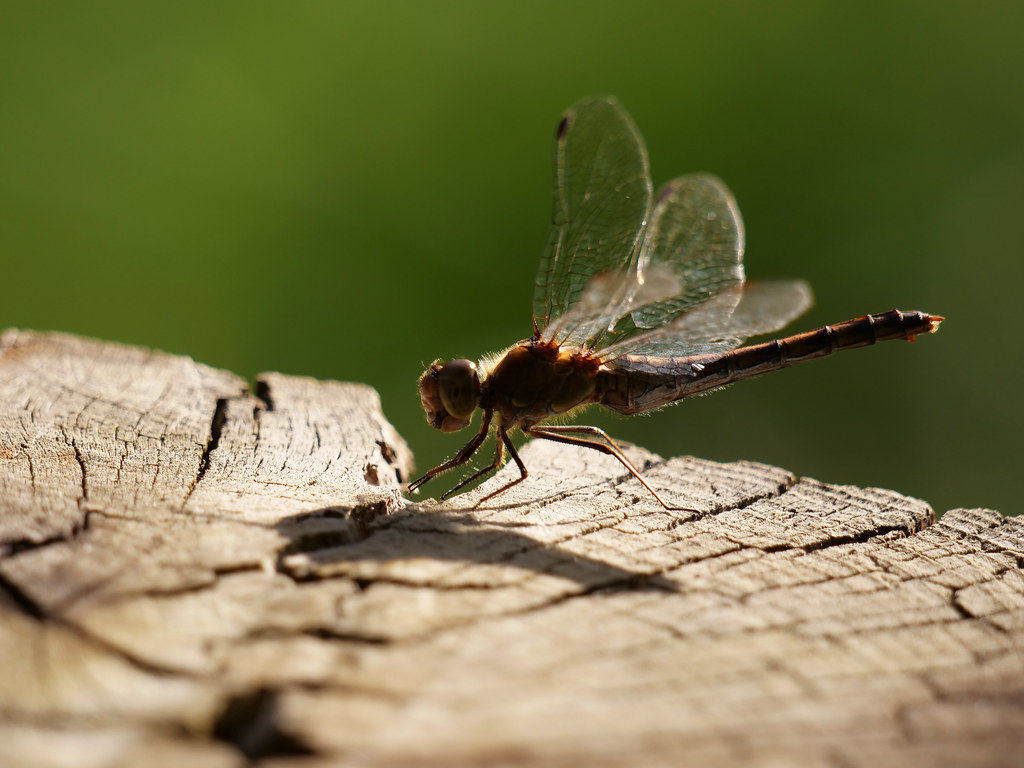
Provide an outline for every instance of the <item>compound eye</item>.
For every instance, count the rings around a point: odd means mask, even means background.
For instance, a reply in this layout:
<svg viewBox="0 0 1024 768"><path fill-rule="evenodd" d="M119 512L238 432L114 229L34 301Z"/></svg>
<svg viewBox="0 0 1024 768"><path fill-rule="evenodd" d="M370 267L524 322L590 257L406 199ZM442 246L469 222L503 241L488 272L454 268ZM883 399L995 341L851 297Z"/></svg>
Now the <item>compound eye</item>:
<svg viewBox="0 0 1024 768"><path fill-rule="evenodd" d="M468 359L456 359L444 365L438 373L438 389L441 402L448 414L458 419L469 419L476 408L479 395L479 380L476 369L476 365Z"/></svg>

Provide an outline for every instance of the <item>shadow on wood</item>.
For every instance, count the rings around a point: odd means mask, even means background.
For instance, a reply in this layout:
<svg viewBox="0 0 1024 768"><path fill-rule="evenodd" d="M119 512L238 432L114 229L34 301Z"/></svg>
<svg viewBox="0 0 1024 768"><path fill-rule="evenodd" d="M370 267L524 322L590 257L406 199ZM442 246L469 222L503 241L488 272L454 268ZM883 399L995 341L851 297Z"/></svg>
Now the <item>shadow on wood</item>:
<svg viewBox="0 0 1024 768"><path fill-rule="evenodd" d="M364 386L266 374L252 395L240 378L181 357L67 336L7 331L0 344L0 763L62 766L303 764L418 765L1010 765L1019 760L1024 697L1024 525L988 510L953 510L936 522L926 503L886 490L827 485L766 465L659 458L634 447L629 451L658 489L704 512L699 518L664 511L609 457L532 442L522 451L532 476L507 494L479 504L509 473L445 504L405 502L400 486L413 470L408 448L382 416L375 392Z"/></svg>

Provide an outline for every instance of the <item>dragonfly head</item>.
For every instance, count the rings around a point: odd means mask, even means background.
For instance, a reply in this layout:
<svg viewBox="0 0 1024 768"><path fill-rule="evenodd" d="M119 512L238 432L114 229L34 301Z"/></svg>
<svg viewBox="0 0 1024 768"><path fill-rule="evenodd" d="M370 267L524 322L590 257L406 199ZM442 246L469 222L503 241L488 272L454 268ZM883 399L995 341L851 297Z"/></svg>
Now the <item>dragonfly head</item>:
<svg viewBox="0 0 1024 768"><path fill-rule="evenodd" d="M439 361L433 362L421 377L419 385L421 401L429 424L445 432L452 432L460 430L469 425L473 413L478 405L480 393L480 382L475 363L467 359L457 359L444 364Z"/></svg>

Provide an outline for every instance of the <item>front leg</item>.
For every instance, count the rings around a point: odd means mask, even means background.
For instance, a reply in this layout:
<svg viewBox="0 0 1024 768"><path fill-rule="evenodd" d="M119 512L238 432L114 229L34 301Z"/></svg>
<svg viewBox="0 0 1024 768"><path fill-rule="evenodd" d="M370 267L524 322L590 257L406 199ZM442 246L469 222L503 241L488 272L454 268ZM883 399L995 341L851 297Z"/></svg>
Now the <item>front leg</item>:
<svg viewBox="0 0 1024 768"><path fill-rule="evenodd" d="M507 432L504 427L499 427L498 431L499 445L504 444L521 473L520 477L510 482L493 492L482 498L477 505L486 501L516 485L524 480L528 477L528 472Z"/></svg>
<svg viewBox="0 0 1024 768"><path fill-rule="evenodd" d="M430 470L422 476L408 485L408 492L413 493L430 480L438 475L464 463L477 451L486 438L492 418L492 411L486 410L483 415L481 426L478 432L471 441L464 446L453 458Z"/></svg>
<svg viewBox="0 0 1024 768"><path fill-rule="evenodd" d="M455 486L440 497L443 500L448 498L467 485L496 470L500 467L503 459L503 443L499 436L496 442L495 458L490 465L478 471L464 479ZM499 433L503 430L499 426Z"/></svg>

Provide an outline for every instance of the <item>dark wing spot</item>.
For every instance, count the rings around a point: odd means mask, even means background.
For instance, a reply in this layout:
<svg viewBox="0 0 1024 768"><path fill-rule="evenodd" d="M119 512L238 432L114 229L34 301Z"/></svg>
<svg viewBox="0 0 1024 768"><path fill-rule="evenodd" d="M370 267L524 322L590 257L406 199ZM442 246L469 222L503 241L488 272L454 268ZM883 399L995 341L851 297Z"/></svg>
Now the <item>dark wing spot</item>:
<svg viewBox="0 0 1024 768"><path fill-rule="evenodd" d="M572 115L568 113L563 116L563 117L558 126L556 133L556 139L563 139L566 135L572 123Z"/></svg>

